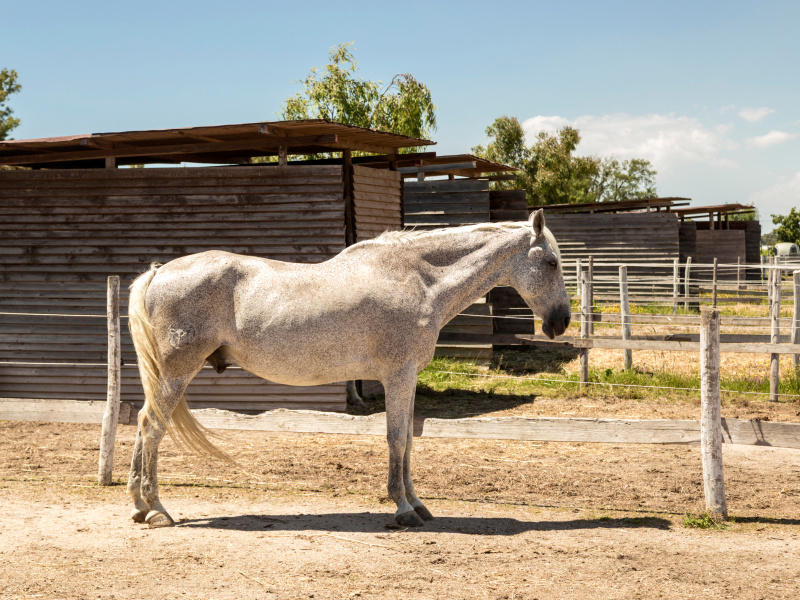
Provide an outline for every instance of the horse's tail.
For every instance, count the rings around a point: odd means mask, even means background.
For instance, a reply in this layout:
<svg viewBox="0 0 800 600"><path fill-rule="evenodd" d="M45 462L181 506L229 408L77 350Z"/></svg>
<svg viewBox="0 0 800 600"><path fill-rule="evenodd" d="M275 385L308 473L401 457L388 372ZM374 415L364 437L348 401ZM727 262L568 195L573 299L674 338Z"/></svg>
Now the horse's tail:
<svg viewBox="0 0 800 600"><path fill-rule="evenodd" d="M149 418L166 429L179 447L203 454L207 454L234 464L233 459L210 442L207 436L209 432L195 418L189 408L186 395L183 394L170 419L165 417L157 400L161 384L161 371L158 351L146 306L146 296L148 288L160 265L154 262L149 269L134 280L130 287L128 315L129 327L136 353L141 380L145 395L145 404L138 416L139 425L143 428Z"/></svg>

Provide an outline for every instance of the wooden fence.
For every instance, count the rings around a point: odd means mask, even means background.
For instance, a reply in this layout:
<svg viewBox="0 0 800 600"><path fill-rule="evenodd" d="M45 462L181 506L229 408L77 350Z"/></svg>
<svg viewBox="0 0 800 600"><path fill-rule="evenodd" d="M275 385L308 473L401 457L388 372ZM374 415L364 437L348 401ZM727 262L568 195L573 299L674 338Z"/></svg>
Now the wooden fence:
<svg viewBox="0 0 800 600"><path fill-rule="evenodd" d="M763 320L756 318L721 317L714 308L703 309L700 319L701 330L696 341L689 333L687 339L662 340L633 338L624 326L622 339L590 337L589 324L615 319L623 324L636 321L636 316L625 310L625 266L620 269L620 287L623 310L621 315L594 314L589 300L592 284L587 272L581 275L582 306L579 314L582 336L554 341L531 336L525 342L530 344L577 348L581 350L581 384L588 384L589 349L598 348L618 348L632 351L644 349L700 351L702 376L700 421L528 418L416 419L413 434L425 437L466 438L609 443L701 443L707 508L725 517L726 513L720 444L725 443L765 445L800 449L800 424L720 419L719 353L724 352L750 352L759 353L800 355L800 270L793 274L794 304L791 343L781 343L778 327L789 319L780 319L776 309L771 316L772 336L768 342L726 340L719 327L725 323L743 324ZM106 402L51 399L0 398L0 419L102 423L99 476L101 484L110 484L116 424L135 424L139 403L120 401L121 375L119 293L119 279L111 276L108 283L107 308L108 353L107 378L107 398ZM362 417L332 413L278 409L258 415L247 415L219 409L199 409L193 411L201 423L209 428L258 430L288 433L328 433L386 435L385 414ZM774 302L780 303L779 277L772 280ZM666 319L691 319L697 323L697 317L660 315ZM640 315L653 320L659 315Z"/></svg>

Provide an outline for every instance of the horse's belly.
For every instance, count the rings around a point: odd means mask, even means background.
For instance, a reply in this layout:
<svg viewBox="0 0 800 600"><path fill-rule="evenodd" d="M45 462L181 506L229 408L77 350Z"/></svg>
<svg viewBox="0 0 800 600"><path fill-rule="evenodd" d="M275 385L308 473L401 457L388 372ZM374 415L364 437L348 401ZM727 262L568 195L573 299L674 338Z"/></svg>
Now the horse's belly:
<svg viewBox="0 0 800 600"><path fill-rule="evenodd" d="M355 348L343 343L342 335L335 339L323 339L309 340L307 336L292 336L286 332L280 336L271 336L260 343L247 343L231 347L231 356L236 364L261 377L280 384L304 386L317 385L349 380L375 377L374 370L375 360L366 355L364 346L354 341Z"/></svg>

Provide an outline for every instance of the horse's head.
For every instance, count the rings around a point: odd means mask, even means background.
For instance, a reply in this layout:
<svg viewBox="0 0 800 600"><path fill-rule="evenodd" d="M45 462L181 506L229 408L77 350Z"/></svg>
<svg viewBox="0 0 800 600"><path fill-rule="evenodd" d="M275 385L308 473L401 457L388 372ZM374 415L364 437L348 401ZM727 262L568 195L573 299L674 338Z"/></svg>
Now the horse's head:
<svg viewBox="0 0 800 600"><path fill-rule="evenodd" d="M571 312L569 300L563 280L560 252L554 237L546 227L543 211L540 209L533 214L529 223L530 240L527 252L521 252L517 260L513 263L510 274L510 285L516 289L534 313L543 319L542 331L551 339L564 333L570 322Z"/></svg>

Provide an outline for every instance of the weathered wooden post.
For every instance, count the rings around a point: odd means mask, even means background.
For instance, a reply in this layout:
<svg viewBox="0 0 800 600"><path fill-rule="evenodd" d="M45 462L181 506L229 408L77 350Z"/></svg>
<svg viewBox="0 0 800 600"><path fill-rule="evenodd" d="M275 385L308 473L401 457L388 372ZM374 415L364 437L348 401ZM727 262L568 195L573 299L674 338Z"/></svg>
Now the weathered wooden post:
<svg viewBox="0 0 800 600"><path fill-rule="evenodd" d="M108 342L108 370L107 401L102 421L98 478L98 484L103 485L110 485L112 481L114 446L120 408L120 378L121 366L120 333L119 298L120 281L119 276L109 276L107 286L107 320Z"/></svg>
<svg viewBox="0 0 800 600"><path fill-rule="evenodd" d="M593 306L594 302L593 293L593 257L589 255L588 268L588 277L587 279L589 286L588 306L590 315L593 311ZM592 334L594 333L594 323L593 318L590 317L589 326L589 333Z"/></svg>
<svg viewBox="0 0 800 600"><path fill-rule="evenodd" d="M581 281L582 277L582 270L581 259L577 257L576 262L576 295L579 300L582 299L582 285Z"/></svg>
<svg viewBox="0 0 800 600"><path fill-rule="evenodd" d="M675 258L673 262L673 315L677 315L678 306L679 288L680 277L679 276L679 259Z"/></svg>
<svg viewBox="0 0 800 600"><path fill-rule="evenodd" d="M581 339L588 339L590 331L589 326L590 308L589 299L591 294L590 289L591 285L586 274L581 273L581 284L582 291L581 304ZM580 353L580 390L584 391L588 384L588 364L589 348L581 348Z"/></svg>
<svg viewBox="0 0 800 600"><path fill-rule="evenodd" d="M628 296L627 275L627 266L619 266L621 314L622 340L631 340L631 320ZM629 371L632 367L632 349L624 349L624 369Z"/></svg>
<svg viewBox="0 0 800 600"><path fill-rule="evenodd" d="M770 314L771 320L771 344L779 344L780 326L781 282L781 276L777 264L773 264L772 285L772 298ZM770 401L774 402L778 402L779 381L780 355L774 353L770 355Z"/></svg>
<svg viewBox="0 0 800 600"><path fill-rule="evenodd" d="M684 309L688 312L690 305L689 298L690 300L690 275L692 259L689 255L686 261L684 277L684 295L685 299L684 304Z"/></svg>
<svg viewBox="0 0 800 600"><path fill-rule="evenodd" d="M800 270L795 270L793 273L793 299L794 303L793 308L792 333L791 344L800 344ZM796 372L800 367L800 355L794 353L793 358L793 366Z"/></svg>
<svg viewBox="0 0 800 600"><path fill-rule="evenodd" d="M737 296L739 295L738 293L741 288L740 289L741 283L741 257L737 257Z"/></svg>
<svg viewBox="0 0 800 600"><path fill-rule="evenodd" d="M774 257L770 257L768 262L767 273L766 280L767 278L767 289L769 312L770 318L772 314L773 300L773 274L774 270L772 268L774 261Z"/></svg>
<svg viewBox="0 0 800 600"><path fill-rule="evenodd" d="M716 309L702 308L701 313L700 346L701 390L701 445L706 511L724 519L728 518L723 470L720 383L720 315Z"/></svg>
<svg viewBox="0 0 800 600"><path fill-rule="evenodd" d="M713 263L712 284L712 304L713 308L717 308L717 274L718 260L715 256Z"/></svg>

